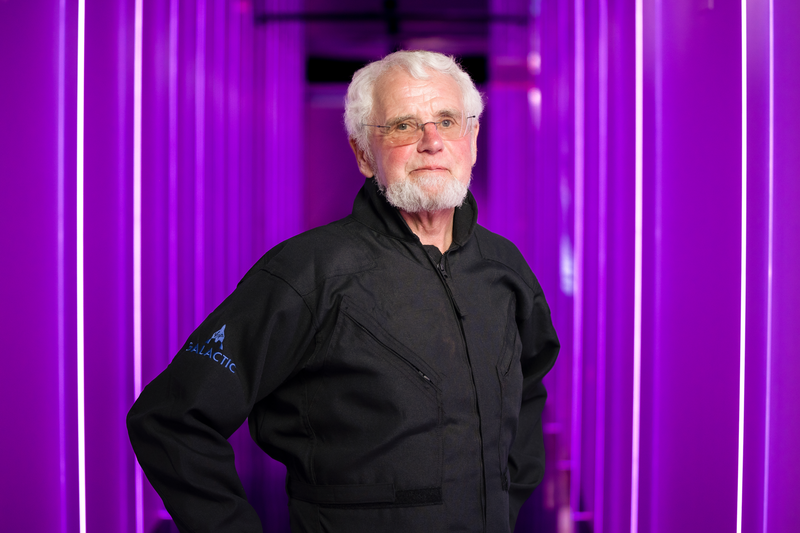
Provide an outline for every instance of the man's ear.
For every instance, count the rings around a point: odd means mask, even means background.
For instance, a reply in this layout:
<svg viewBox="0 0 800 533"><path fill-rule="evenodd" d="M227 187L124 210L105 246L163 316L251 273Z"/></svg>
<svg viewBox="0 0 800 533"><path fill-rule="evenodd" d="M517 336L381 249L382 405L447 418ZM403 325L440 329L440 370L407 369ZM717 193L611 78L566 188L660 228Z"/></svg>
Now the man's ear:
<svg viewBox="0 0 800 533"><path fill-rule="evenodd" d="M354 138L350 138L349 142L356 158L359 170L365 177L370 178L375 176L375 173L365 151L361 150Z"/></svg>

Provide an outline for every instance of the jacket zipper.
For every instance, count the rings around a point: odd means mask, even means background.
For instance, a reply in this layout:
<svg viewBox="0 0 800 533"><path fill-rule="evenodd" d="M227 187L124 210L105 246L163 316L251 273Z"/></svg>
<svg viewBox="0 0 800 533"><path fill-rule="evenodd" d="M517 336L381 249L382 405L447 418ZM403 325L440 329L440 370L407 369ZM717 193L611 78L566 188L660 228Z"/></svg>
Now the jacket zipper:
<svg viewBox="0 0 800 533"><path fill-rule="evenodd" d="M481 482L480 486L483 526L483 531L486 531L486 505L485 482L485 465L484 450L481 426L481 418L476 385L462 321L463 314L458 307L448 283L447 280L449 276L446 269L446 261L449 250L442 255L438 265L434 265L436 270L445 289L449 300L456 315L456 320L458 324L469 369L472 386L474 403L474 408L478 418L478 426L477 430L480 449L480 460Z"/></svg>
<svg viewBox="0 0 800 533"><path fill-rule="evenodd" d="M360 329L366 333L376 342L415 371L418 375L434 387L438 388L425 373L410 361L399 353L384 343L379 339L368 329L352 316L345 310L344 312Z"/></svg>

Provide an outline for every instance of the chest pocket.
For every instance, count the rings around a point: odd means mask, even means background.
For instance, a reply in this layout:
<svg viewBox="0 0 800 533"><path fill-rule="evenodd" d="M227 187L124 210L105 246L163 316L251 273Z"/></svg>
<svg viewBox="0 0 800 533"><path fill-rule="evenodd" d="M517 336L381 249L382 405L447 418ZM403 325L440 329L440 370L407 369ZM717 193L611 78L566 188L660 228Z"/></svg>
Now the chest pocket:
<svg viewBox="0 0 800 533"><path fill-rule="evenodd" d="M442 419L439 377L424 361L389 334L374 318L345 298L341 303L338 318L324 360L316 372L317 385L309 402L308 420L314 435L311 466L314 487L305 486L301 499L321 504L375 505L421 505L441 502L442 458Z"/></svg>
<svg viewBox="0 0 800 533"><path fill-rule="evenodd" d="M508 456L516 434L518 420L521 404L523 379L520 359L522 348L515 317L516 313L516 303L512 297L507 315L508 319L504 335L503 349L496 365L496 371L498 378L501 396L501 411L499 445L499 460L502 488L507 491L509 487Z"/></svg>

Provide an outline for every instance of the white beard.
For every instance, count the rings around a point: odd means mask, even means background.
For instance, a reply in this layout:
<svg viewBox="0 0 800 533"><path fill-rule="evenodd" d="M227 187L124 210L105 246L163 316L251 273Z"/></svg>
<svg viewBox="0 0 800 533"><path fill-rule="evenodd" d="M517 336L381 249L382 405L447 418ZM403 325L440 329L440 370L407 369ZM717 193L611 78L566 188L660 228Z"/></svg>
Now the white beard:
<svg viewBox="0 0 800 533"><path fill-rule="evenodd" d="M384 194L390 204L399 209L408 213L433 212L461 206L467 195L469 184L465 185L453 178L440 176L424 176L416 180L408 179L392 184L387 187L382 184L380 179L376 178L379 190ZM428 193L429 188L438 191L437 193Z"/></svg>

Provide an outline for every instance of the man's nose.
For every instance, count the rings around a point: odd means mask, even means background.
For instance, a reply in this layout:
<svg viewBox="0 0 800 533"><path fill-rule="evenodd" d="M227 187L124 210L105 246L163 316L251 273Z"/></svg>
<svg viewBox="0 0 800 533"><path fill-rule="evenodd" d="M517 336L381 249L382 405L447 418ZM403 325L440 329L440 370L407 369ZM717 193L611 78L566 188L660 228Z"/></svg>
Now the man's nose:
<svg viewBox="0 0 800 533"><path fill-rule="evenodd" d="M421 125L422 137L418 143L418 150L420 151L437 152L443 148L443 140L439 133L435 122L428 122Z"/></svg>

